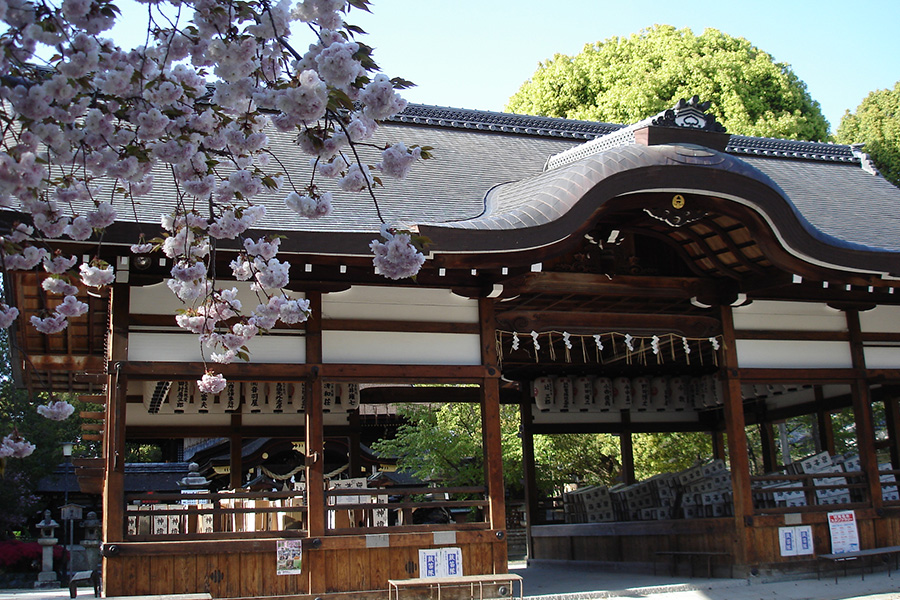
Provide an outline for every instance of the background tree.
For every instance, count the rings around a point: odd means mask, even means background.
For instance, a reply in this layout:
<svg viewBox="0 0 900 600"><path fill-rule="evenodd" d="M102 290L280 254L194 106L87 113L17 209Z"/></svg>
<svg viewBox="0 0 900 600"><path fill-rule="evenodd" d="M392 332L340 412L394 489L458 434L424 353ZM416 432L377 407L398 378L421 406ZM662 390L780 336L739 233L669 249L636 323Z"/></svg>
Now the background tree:
<svg viewBox="0 0 900 600"><path fill-rule="evenodd" d="M517 113L631 124L672 107L680 99L696 95L712 104L711 111L730 133L807 140L825 140L828 134L828 124L818 103L811 98L804 84L785 63L774 62L773 57L742 38L735 38L714 29L706 29L699 37L689 29L677 29L667 25L657 25L627 37L613 37L601 42L586 45L580 54L573 56L559 54L540 64L536 72L509 100L505 110Z"/></svg>
<svg viewBox="0 0 900 600"><path fill-rule="evenodd" d="M64 421L54 421L37 414L36 405L46 402L46 398L33 398L26 392L15 387L12 377L7 330L0 332L0 423L9 424L37 447L32 454L24 458L10 458L0 459L0 505L3 509L0 513L0 540L17 535L35 522L34 518L42 507L40 498L34 495L39 479L52 473L56 466L63 462L61 442L65 441L78 442L80 435L81 420L77 415L78 410L90 410L86 405L72 398L67 398L76 408L76 415ZM94 450L82 443L76 446L75 454L89 453Z"/></svg>
<svg viewBox="0 0 900 600"><path fill-rule="evenodd" d="M605 485L610 486L621 480L620 447L618 437L610 434L556 434L535 436L534 442L537 484L541 493L548 496L555 496L562 492L565 484L576 483L580 485Z"/></svg>
<svg viewBox="0 0 900 600"><path fill-rule="evenodd" d="M484 463L482 439L482 422L478 404L453 403L440 405L420 404L401 405L397 412L408 421L399 428L392 439L381 440L371 446L378 454L398 458L398 467L423 480L438 480L447 486L484 486ZM503 468L507 488L520 488L522 479L521 441L518 437L519 415L518 406L501 406L501 425Z"/></svg>
<svg viewBox="0 0 900 600"><path fill-rule="evenodd" d="M837 130L836 138L839 143L864 143L864 151L869 154L884 177L896 185L900 185L900 80L893 88L873 91L861 102L854 113L846 111Z"/></svg>

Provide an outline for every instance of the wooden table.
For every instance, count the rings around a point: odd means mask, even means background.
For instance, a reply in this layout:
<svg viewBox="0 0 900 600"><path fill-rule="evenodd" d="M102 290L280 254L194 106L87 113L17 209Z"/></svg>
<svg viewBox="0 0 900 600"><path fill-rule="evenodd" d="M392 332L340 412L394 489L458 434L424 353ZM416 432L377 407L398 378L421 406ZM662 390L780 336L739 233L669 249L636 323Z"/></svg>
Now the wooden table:
<svg viewBox="0 0 900 600"><path fill-rule="evenodd" d="M895 562L894 568L897 569L898 554L900 556L900 546L889 546L842 553L834 553L817 555L817 559L830 561L833 563L844 562L844 574L846 577L847 565L846 561L854 560L858 558L869 558L879 556L894 556ZM888 575L891 571L889 560L888 563ZM817 566L817 577L821 576ZM862 576L863 581L865 573L863 569ZM837 574L835 574L835 580L837 583Z"/></svg>
<svg viewBox="0 0 900 600"><path fill-rule="evenodd" d="M485 600L484 594L486 585L492 586L497 585L502 586L498 591L499 596L488 596L488 598L510 598L517 597L521 600L523 596L523 587L521 575L513 574L489 574L481 575L450 577L437 577L396 580L389 580L389 600L393 599L400 600L400 594L402 589L429 588L437 590L437 600L441 599L442 590L449 588L463 588L468 587L471 599ZM520 589L518 596L513 596L516 581ZM504 583L508 586L504 592L502 587Z"/></svg>

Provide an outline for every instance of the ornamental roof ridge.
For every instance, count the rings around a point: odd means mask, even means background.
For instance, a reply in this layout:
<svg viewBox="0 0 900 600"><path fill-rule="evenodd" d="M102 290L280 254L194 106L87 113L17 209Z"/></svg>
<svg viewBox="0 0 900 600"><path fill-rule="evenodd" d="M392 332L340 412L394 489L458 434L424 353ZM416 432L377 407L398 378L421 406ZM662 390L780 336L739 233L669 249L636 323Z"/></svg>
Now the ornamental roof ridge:
<svg viewBox="0 0 900 600"><path fill-rule="evenodd" d="M591 140L623 128L622 125L553 117L535 116L490 111L444 107L411 103L402 112L387 121L419 124L443 127L521 134L548 137L555 137L579 140Z"/></svg>
<svg viewBox="0 0 900 600"><path fill-rule="evenodd" d="M709 102L702 102L695 96L688 100L682 99L672 108L627 126L618 129L548 158L545 170L557 168L599 152L603 152L619 146L635 143L635 132L649 126L698 130L722 133L726 130L713 116L707 113ZM850 146L831 143L768 138L731 134L725 152L732 154L846 163L862 163L859 152L854 152Z"/></svg>
<svg viewBox="0 0 900 600"><path fill-rule="evenodd" d="M743 154L766 157L792 158L810 160L832 162L860 163L860 157L854 153L851 146L826 142L820 142L736 135L732 135L726 150L730 154Z"/></svg>

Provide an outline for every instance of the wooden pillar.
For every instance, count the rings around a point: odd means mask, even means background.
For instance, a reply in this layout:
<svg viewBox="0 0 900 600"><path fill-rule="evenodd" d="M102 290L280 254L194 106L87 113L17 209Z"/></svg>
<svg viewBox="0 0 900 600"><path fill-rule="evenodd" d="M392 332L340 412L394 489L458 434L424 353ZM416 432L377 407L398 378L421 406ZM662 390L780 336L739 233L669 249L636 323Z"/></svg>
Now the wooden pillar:
<svg viewBox="0 0 900 600"><path fill-rule="evenodd" d="M507 563L505 493L502 466L502 451L500 421L499 358L497 353L495 320L493 300L479 297L479 310L482 364L487 368L489 376L482 381L481 390L482 431L485 473L488 496L488 518L491 529L499 532L504 543L493 544L493 573L506 573L508 568Z"/></svg>
<svg viewBox="0 0 900 600"><path fill-rule="evenodd" d="M126 443L126 417L127 377L120 374L117 364L128 360L128 331L130 308L130 294L127 284L116 284L111 286L109 336L107 358L110 368L107 380L107 398L105 414L105 430L103 449L105 462L102 504L103 519L102 538L105 545L125 541L125 509L124 486ZM119 581L110 574L110 559L103 558L103 576L104 590L110 581Z"/></svg>
<svg viewBox="0 0 900 600"><path fill-rule="evenodd" d="M723 337L723 356L722 367L724 399L724 412L732 481L734 509L734 517L736 534L733 554L736 566L748 566L751 551L748 527L752 525L753 508L749 466L749 461L741 383L738 372L738 363L732 310L731 306L720 306Z"/></svg>
<svg viewBox="0 0 900 600"><path fill-rule="evenodd" d="M628 410L621 410L621 416L622 428L620 434L620 452L621 458L622 480L627 486L636 482L633 446L633 439L630 424L630 414Z"/></svg>
<svg viewBox="0 0 900 600"><path fill-rule="evenodd" d="M831 455L836 454L832 417L830 413L819 409L816 414L817 426L819 441L819 445L823 451L827 451ZM820 404L824 402L824 394L822 386L814 386L814 395L816 404Z"/></svg>
<svg viewBox="0 0 900 600"><path fill-rule="evenodd" d="M898 399L894 397L884 399L885 409L886 426L888 434L890 457L891 455L892 468L897 469L900 464L900 406L898 406Z"/></svg>
<svg viewBox="0 0 900 600"><path fill-rule="evenodd" d="M852 365L861 375L851 383L851 391L856 428L857 444L860 460L860 467L865 474L868 485L868 491L872 507L879 510L883 505L882 493L876 458L874 429L872 420L871 397L866 372L866 366L858 310L846 310L846 316L851 348Z"/></svg>
<svg viewBox="0 0 900 600"><path fill-rule="evenodd" d="M348 454L349 472L353 478L367 475L363 470L360 445L361 441L360 432L360 420L359 411L354 411L348 414L349 427L350 431L348 438Z"/></svg>
<svg viewBox="0 0 900 600"><path fill-rule="evenodd" d="M712 441L713 458L723 460L726 458L725 445L724 432L720 431L712 431L710 434Z"/></svg>
<svg viewBox="0 0 900 600"><path fill-rule="evenodd" d="M324 483L324 441L322 405L323 385L322 379L316 376L312 381L306 383L306 405L305 424L307 463L306 475L307 495L307 525L308 537L312 539L322 538L325 534L326 522ZM320 292L311 292L307 295L312 313L306 324L306 358L308 364L322 364L322 328L321 324L322 296ZM313 550L304 556L304 569L308 566L310 594L324 593L327 589L325 553Z"/></svg>
<svg viewBox="0 0 900 600"><path fill-rule="evenodd" d="M761 421L758 425L761 440L763 465L763 469L765 473L770 473L775 471L778 467L777 452L773 424L768 421Z"/></svg>
<svg viewBox="0 0 900 600"><path fill-rule="evenodd" d="M520 406L520 415L522 442L522 454L525 498L526 534L527 558L535 558L533 551L531 532L532 526L538 524L536 520L539 512L538 506L539 494L537 485L534 449L534 442L532 409L533 405L528 387L528 382L524 382L523 396Z"/></svg>
<svg viewBox="0 0 900 600"><path fill-rule="evenodd" d="M241 414L231 414L231 433L229 437L230 445L230 473L229 478L230 484L230 488L235 490L243 486L242 448L243 450L241 430L242 422Z"/></svg>

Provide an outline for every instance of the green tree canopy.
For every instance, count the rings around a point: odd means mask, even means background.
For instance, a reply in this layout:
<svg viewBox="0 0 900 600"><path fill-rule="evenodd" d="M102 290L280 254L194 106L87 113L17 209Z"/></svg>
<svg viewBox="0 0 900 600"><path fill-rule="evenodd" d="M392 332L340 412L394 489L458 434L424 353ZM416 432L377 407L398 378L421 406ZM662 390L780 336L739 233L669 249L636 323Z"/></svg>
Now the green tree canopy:
<svg viewBox="0 0 900 600"><path fill-rule="evenodd" d="M398 468L406 470L422 480L438 480L449 486L484 486L484 469L481 416L478 404L455 403L442 405L416 404L401 405L398 411L407 421L398 429L394 438L378 441L371 446L380 455L398 458ZM501 406L501 427L504 476L508 487L521 487L522 472L521 463L521 441L518 437L519 417L517 406Z"/></svg>
<svg viewBox="0 0 900 600"><path fill-rule="evenodd" d="M873 91L863 100L854 113L846 112L842 119L837 131L836 138L841 143L864 143L864 151L869 154L884 177L896 185L900 185L900 80L892 90L888 89Z"/></svg>
<svg viewBox="0 0 900 600"><path fill-rule="evenodd" d="M601 42L586 45L580 54L573 56L559 54L541 63L533 76L509 100L505 110L516 113L630 124L673 107L678 100L698 95L702 101L711 101L711 111L730 133L804 140L824 140L828 135L828 124L818 103L811 98L804 84L785 63L779 63L745 39L732 37L714 29L706 29L699 37L689 29L677 29L667 25L658 25L627 37L613 37Z"/></svg>

